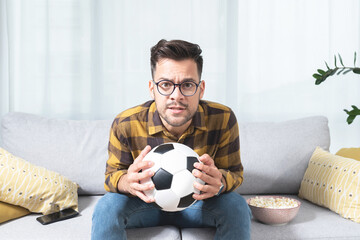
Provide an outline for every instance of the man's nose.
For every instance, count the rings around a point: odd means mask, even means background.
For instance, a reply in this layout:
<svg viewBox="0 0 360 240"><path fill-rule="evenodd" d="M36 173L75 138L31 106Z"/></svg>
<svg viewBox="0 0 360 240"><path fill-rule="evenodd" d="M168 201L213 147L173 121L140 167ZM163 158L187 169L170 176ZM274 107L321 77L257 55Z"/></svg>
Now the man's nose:
<svg viewBox="0 0 360 240"><path fill-rule="evenodd" d="M175 85L175 88L173 92L170 96L172 99L180 99L184 97L181 92L180 90L180 86L179 85Z"/></svg>

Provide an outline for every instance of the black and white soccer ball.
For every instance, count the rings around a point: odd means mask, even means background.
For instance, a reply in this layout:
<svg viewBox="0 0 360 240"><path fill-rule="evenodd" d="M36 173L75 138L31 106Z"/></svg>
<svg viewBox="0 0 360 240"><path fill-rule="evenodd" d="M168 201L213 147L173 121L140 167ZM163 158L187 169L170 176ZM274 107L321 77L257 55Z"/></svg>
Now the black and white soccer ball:
<svg viewBox="0 0 360 240"><path fill-rule="evenodd" d="M195 180L196 181L204 185L204 182L198 178L194 177L192 173L194 162L200 162L198 154L189 147L183 144L177 143L165 143L154 148L145 156L144 160L153 161L155 164L149 169L156 173L150 178L141 182L143 183L154 182L155 188L149 191L145 191L145 195L154 197L155 201L155 204L163 210L171 212L183 210L195 203L197 201L191 196L195 193L201 193L193 185Z"/></svg>

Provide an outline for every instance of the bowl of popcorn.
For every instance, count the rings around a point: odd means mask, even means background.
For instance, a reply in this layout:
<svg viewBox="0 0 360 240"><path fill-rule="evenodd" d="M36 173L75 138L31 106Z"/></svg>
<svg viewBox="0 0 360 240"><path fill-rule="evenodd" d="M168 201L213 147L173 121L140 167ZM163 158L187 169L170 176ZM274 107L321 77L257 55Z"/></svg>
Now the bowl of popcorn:
<svg viewBox="0 0 360 240"><path fill-rule="evenodd" d="M292 220L297 214L299 210L301 203L300 201L291 198L278 196L258 196L251 198L247 199L247 202L252 212L254 218L263 223L271 225L282 225L286 224Z"/></svg>

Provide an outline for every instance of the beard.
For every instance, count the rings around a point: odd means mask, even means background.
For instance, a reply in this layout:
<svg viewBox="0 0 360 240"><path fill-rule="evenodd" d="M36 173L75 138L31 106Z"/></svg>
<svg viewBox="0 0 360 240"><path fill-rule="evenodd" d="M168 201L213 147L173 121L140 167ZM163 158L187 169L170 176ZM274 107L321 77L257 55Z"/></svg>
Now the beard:
<svg viewBox="0 0 360 240"><path fill-rule="evenodd" d="M197 108L196 107L195 111L191 112L191 109L189 109L187 104L184 104L180 102L172 102L165 105L165 110L159 112L160 117L168 124L173 127L178 127L182 126L188 122L191 121L194 116L196 112ZM168 115L166 114L166 110L170 108L175 106L184 108L187 114L180 116Z"/></svg>

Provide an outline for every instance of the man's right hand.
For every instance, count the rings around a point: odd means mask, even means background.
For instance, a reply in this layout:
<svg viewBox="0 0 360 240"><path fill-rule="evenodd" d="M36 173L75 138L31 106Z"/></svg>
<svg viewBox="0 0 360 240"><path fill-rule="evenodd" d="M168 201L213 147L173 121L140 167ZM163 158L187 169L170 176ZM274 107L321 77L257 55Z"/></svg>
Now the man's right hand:
<svg viewBox="0 0 360 240"><path fill-rule="evenodd" d="M149 145L144 148L140 154L129 167L127 173L121 177L118 183L118 190L123 193L129 193L140 198L145 202L149 203L155 201L154 198L146 196L143 191L154 189L154 185L152 182L144 184L141 184L140 181L145 180L153 176L155 172L151 171L143 171L153 166L155 162L149 161L143 161L144 157L150 152L151 148Z"/></svg>

